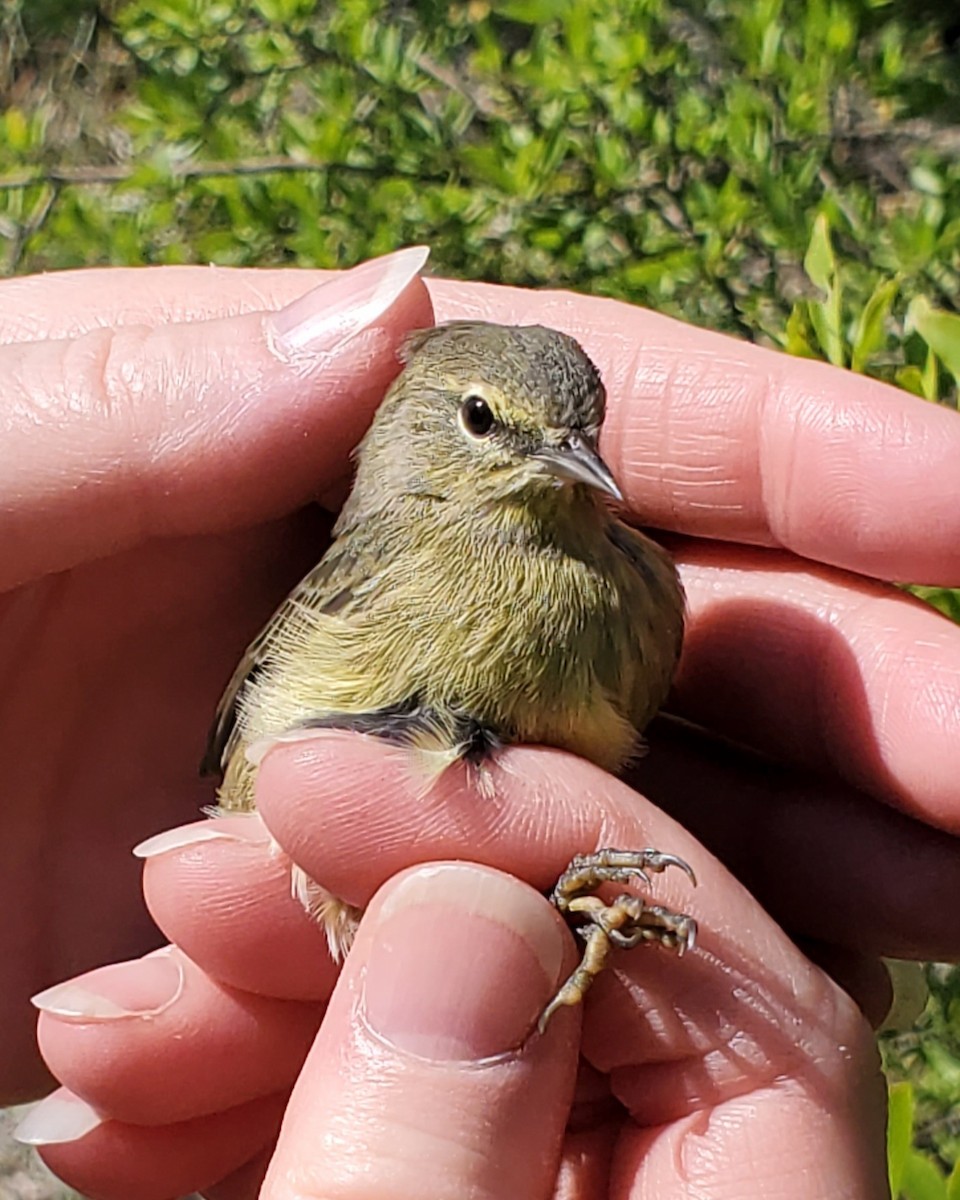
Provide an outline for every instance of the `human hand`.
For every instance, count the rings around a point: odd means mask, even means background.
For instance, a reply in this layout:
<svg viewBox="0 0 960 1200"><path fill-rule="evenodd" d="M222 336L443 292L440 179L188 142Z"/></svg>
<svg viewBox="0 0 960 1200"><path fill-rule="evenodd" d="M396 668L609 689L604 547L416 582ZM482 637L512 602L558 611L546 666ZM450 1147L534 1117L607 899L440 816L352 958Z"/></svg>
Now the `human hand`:
<svg viewBox="0 0 960 1200"><path fill-rule="evenodd" d="M717 541L679 540L675 546L691 599L690 636L674 708L788 762L785 770L666 721L652 731L653 752L631 778L661 803L668 804L742 875L789 930L821 943L820 954L874 1017L887 1001L877 953L955 958L958 938L951 916L958 899L956 731L960 718L960 638L953 626L894 590L821 565L826 562L888 577L956 583L960 575L950 483L960 441L957 418L879 385L814 364L785 359L607 301L429 281L438 319L473 316L551 323L578 336L603 368L612 396L604 452L624 486L635 517ZM365 775L344 747L330 759L303 747L274 750L260 805L283 844L308 870L347 898L364 903L386 876L422 859L454 855L497 864L545 887L572 852L614 839L597 805L581 807L598 786L578 773L581 766L537 750L551 764L534 795L503 806L429 807L384 784L376 763ZM243 992L310 1002L328 991L333 970L302 942L299 915L282 906L282 868L265 866L242 840L235 852L247 861L232 883L217 842L160 855L148 865L149 901L164 930L212 976ZM290 1082L312 1032L311 1018L301 1017L295 1038L252 1057L273 1066L247 1087L263 1098ZM288 272L257 276L263 294L276 305L306 282ZM219 1029L221 1052L232 1062L239 1051L229 1022L212 1007L200 1042ZM92 1099L79 1052L71 1074L69 1036L54 1065L67 1081ZM692 898L668 893L663 899L693 910L707 928L717 915L703 888ZM219 1095L198 1101L208 1114L240 1101L226 1071ZM192 304L214 310L224 301L193 275ZM624 845L655 841L643 802L631 798L642 824ZM270 962L269 984L258 977L257 962ZM786 552L750 549L744 543L787 547ZM144 1120L165 1124L163 1104Z"/></svg>
<svg viewBox="0 0 960 1200"><path fill-rule="evenodd" d="M480 830L557 805L568 820L548 820L546 840L500 833L500 845L539 875L587 829L624 845L648 838L696 858L702 875L695 910L709 922L702 950L671 961L655 951L628 954L596 983L583 1017L583 1063L575 1099L582 1010L563 1009L540 1037L533 1032L538 1015L575 960L573 944L548 902L512 876L462 862L415 868L391 879L370 905L288 1103L287 1092L312 1035L307 995L328 989L316 974L323 938L305 921L291 922L295 907L259 818L227 818L177 831L180 844L148 859L148 895L216 886L221 920L213 929L186 904L167 906L166 932L192 946L192 960L175 949L165 959L165 977L139 963L100 970L79 981L73 1003L94 1002L101 1016L78 1022L43 1014L39 1034L48 1060L69 1086L41 1105L25 1127L55 1171L97 1200L163 1200L197 1187L212 1200L455 1197L618 1197L696 1193L785 1200L842 1195L870 1200L885 1194L884 1091L870 1029L852 1001L798 950L724 868L670 819L595 767L561 752L512 747L494 768L494 812L480 813L467 773L454 768L422 815L429 828ZM395 858L418 801L402 751L333 734L310 749L314 781L352 778L358 795L381 803L376 839ZM342 876L364 889L379 867L349 850ZM297 838L309 861L328 856L317 824ZM220 925L253 884L256 898L225 940ZM245 991L216 982L201 967L212 955L219 975L242 979ZM270 791L286 768L267 757ZM150 1019L119 1015L123 1008L154 1009ZM347 841L336 817L332 836ZM359 832L353 846L375 840Z"/></svg>
<svg viewBox="0 0 960 1200"><path fill-rule="evenodd" d="M0 753L5 764L5 830L0 846L0 906L15 917L0 924L0 1100L26 1099L49 1085L35 1046L29 995L72 973L158 944L139 897L139 871L128 849L155 829L194 818L212 790L197 777L205 730L225 679L254 629L268 616L279 595L319 556L324 523L286 515L325 488L341 486L348 476L348 454L398 366L395 350L406 331L433 319L428 297L417 275L426 253L414 249L359 269L284 308L261 289L255 271L241 279L219 270L97 271L9 280L0 284L0 676L4 698Z"/></svg>

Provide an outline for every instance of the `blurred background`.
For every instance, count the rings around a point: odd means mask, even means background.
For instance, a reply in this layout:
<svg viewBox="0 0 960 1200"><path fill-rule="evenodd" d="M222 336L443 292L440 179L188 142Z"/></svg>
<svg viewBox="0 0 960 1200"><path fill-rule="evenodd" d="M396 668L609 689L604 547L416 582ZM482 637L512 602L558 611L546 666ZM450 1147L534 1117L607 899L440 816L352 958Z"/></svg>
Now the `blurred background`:
<svg viewBox="0 0 960 1200"><path fill-rule="evenodd" d="M932 402L957 407L960 352L960 10L952 0L471 0L464 3L288 0L0 0L0 274L11 274L108 264L209 263L238 266L344 267L407 243L430 243L434 273L539 287L567 287L624 299L737 336L881 377ZM909 1200L960 1200L960 976L952 967L929 965L930 1002L912 1030L881 1036L892 1090L890 1157L894 1194ZM45 1200L66 1196L0 1135L0 1197ZM960 593L925 587L918 593L960 621Z"/></svg>

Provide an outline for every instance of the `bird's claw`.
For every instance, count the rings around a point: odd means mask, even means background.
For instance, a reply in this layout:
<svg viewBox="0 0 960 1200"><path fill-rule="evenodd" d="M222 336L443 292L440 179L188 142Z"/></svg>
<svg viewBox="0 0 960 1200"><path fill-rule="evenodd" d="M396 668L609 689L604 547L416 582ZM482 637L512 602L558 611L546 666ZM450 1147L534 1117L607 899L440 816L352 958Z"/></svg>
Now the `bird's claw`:
<svg viewBox="0 0 960 1200"><path fill-rule="evenodd" d="M676 856L649 848L641 851L602 849L593 854L576 856L555 885L550 899L586 944L581 962L543 1012L538 1027L541 1033L559 1007L579 1004L594 980L604 970L611 946L628 950L644 942L655 942L681 956L695 945L698 927L694 918L644 901L642 897L624 893L608 905L594 893L602 884L640 881L649 885L649 872L658 873L673 865L684 871L696 886L696 877L687 863Z"/></svg>

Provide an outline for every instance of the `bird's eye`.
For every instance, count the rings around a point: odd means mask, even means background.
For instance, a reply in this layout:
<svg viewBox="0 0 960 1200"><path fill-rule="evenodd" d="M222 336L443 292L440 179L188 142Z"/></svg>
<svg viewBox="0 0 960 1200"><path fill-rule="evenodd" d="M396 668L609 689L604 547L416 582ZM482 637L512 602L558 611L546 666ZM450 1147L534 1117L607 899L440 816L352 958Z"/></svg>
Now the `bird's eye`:
<svg viewBox="0 0 960 1200"><path fill-rule="evenodd" d="M464 400L460 409L460 421L464 429L471 435L478 438L488 436L495 426L495 418L490 406L484 398L475 394L470 394Z"/></svg>

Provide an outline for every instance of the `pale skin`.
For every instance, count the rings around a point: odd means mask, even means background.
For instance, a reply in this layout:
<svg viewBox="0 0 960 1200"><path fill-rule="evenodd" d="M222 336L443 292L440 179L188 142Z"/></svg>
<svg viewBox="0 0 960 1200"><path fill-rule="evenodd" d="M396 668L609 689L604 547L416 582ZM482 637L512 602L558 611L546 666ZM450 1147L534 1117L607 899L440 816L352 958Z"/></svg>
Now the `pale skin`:
<svg viewBox="0 0 960 1200"><path fill-rule="evenodd" d="M261 765L259 805L270 832L310 875L360 905L383 884L302 1072L263 1196L426 1196L423 1172L404 1172L404 1145L427 1124L435 1195L611 1197L696 1194L745 1197L883 1196L882 1097L868 1027L856 1005L803 956L694 834L736 871L792 934L829 944L818 951L874 1020L887 1004L878 953L957 958L960 891L960 631L870 576L960 584L960 511L954 499L960 420L879 385L703 333L623 305L565 295L408 279L369 329L336 349L277 356L262 319L319 281L307 272L97 271L0 285L0 395L13 423L0 442L0 520L6 593L0 600L7 813L0 884L10 920L0 930L4 1083L10 1099L42 1089L25 997L82 969L159 944L137 902L132 842L194 816L211 793L193 774L215 698L245 642L317 552L320 521L288 514L312 496L341 497L351 446L394 369L393 349L407 329L460 316L551 324L578 336L605 374L611 402L602 449L638 517L681 534L673 544L690 598L690 631L674 711L768 751L787 765L778 770L665 723L651 730L651 754L624 783L558 751L513 747L499 760L496 802L480 804L456 769L425 800L396 750L338 734L275 749ZM45 1013L40 1040L54 1074L113 1120L43 1153L92 1195L164 1197L227 1175L216 1196L253 1196L288 1092L311 1044L336 972L287 889L287 870L256 823L234 817L225 837L153 854L143 878L148 903L174 953L87 974L84 992L154 1016L77 1021ZM597 845L658 846L696 865L698 889L671 875L655 880L656 899L697 917L701 948L681 960L637 950L597 983L579 1036L579 1012L560 1012L542 1039L523 1040L576 952L549 906L512 875L546 889L573 854ZM420 897L446 941L425 938L417 916L375 937L408 867L455 857L486 865L427 875ZM468 993L510 997L477 1013L460 1003L452 1030L425 1003L443 980L463 980ZM571 1123L569 1093L580 1045L589 1064ZM464 900L481 890L493 919L478 920ZM319 295L317 311L350 308L350 295ZM503 1053L483 1070L459 1060ZM692 834L633 790L674 811Z"/></svg>

